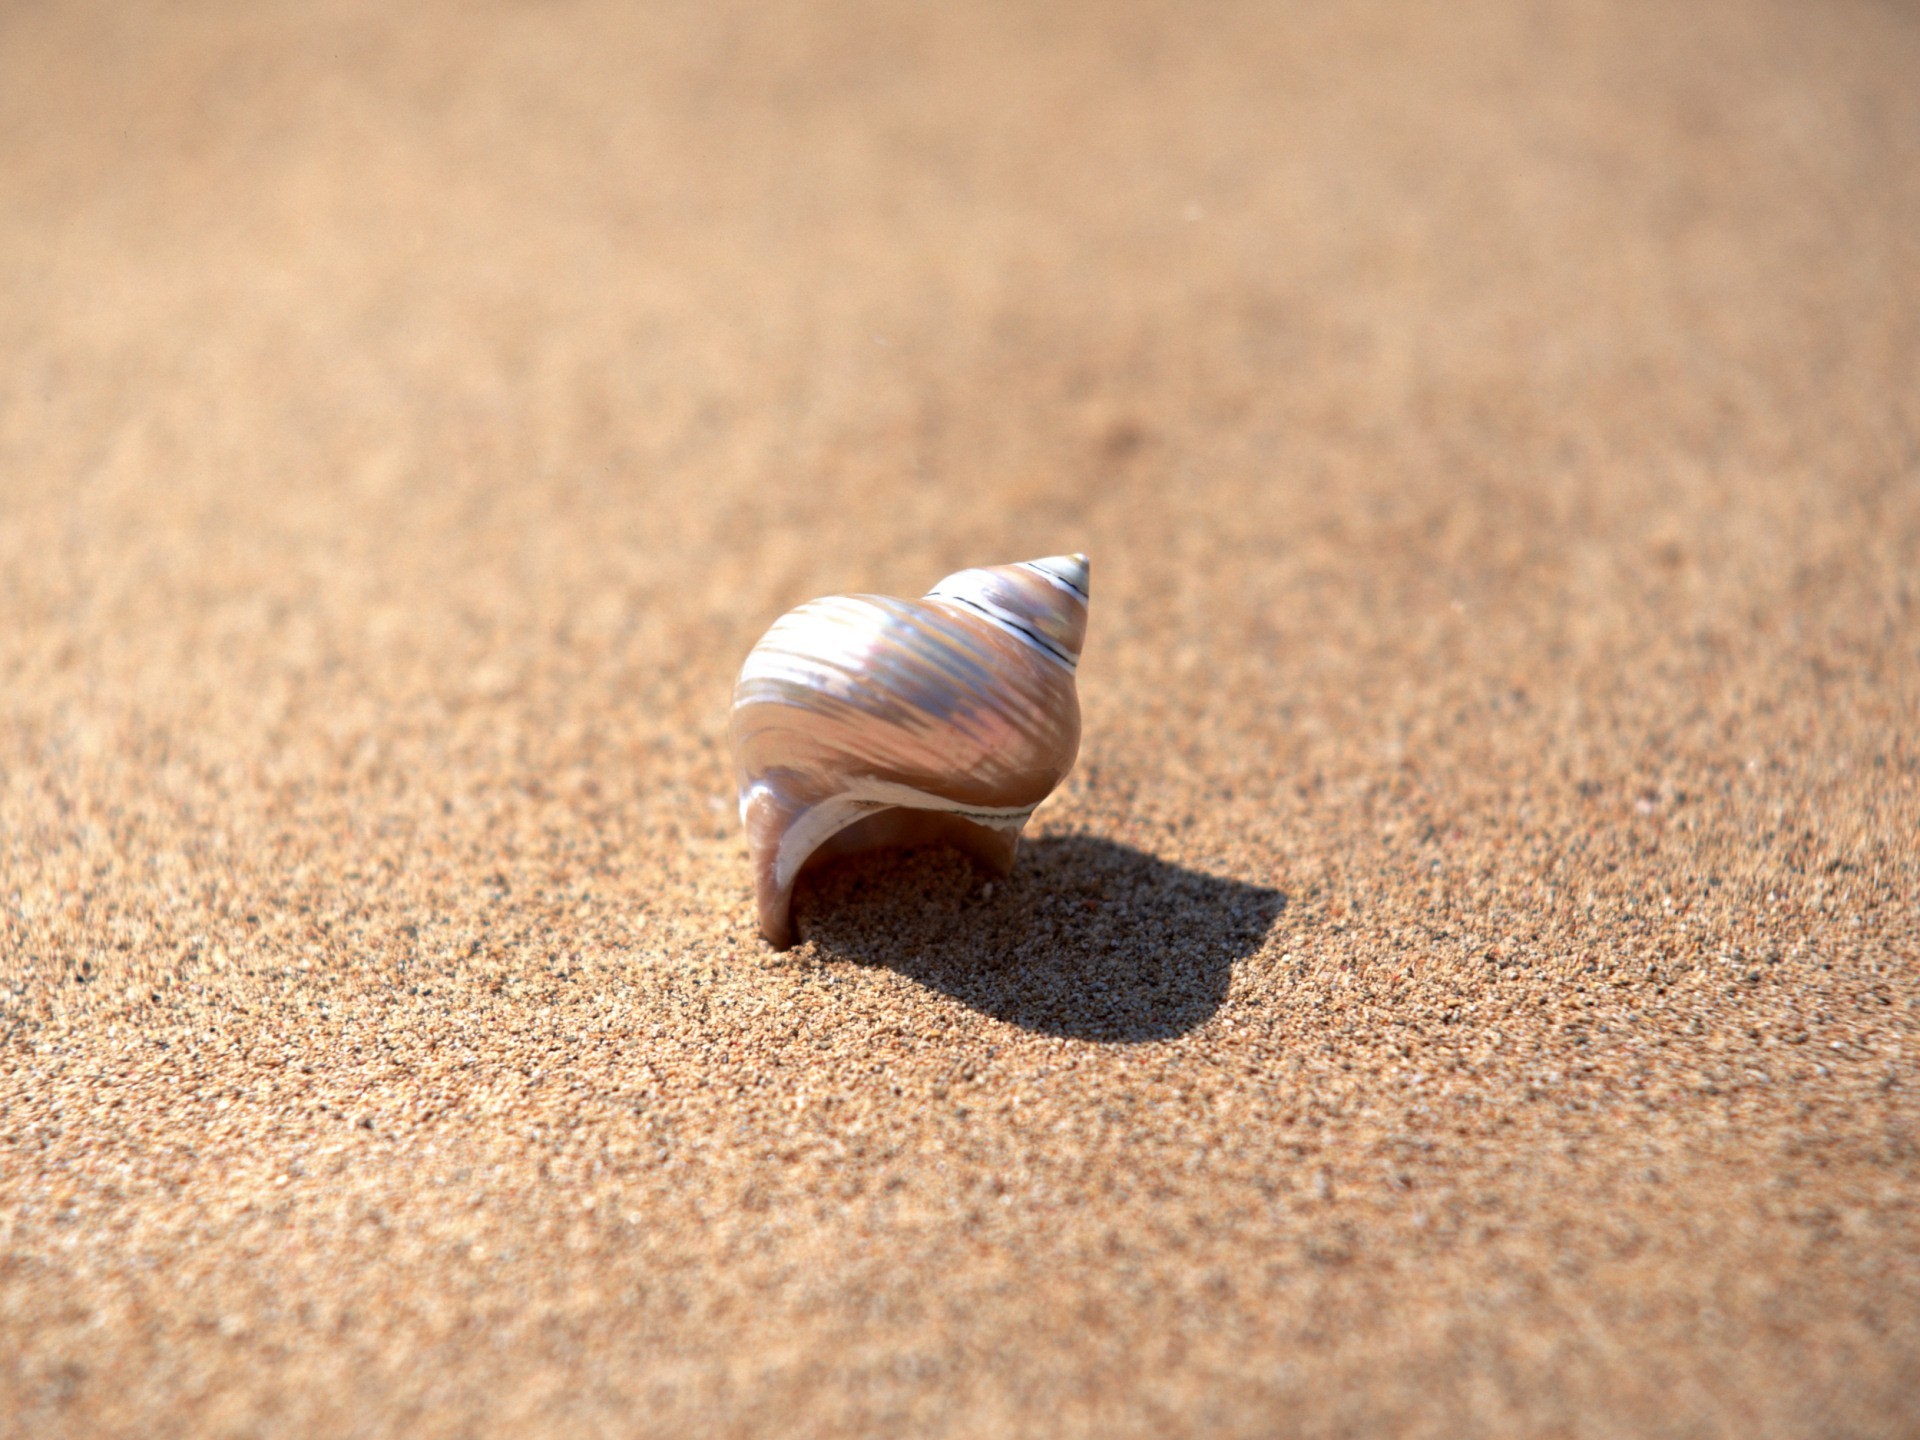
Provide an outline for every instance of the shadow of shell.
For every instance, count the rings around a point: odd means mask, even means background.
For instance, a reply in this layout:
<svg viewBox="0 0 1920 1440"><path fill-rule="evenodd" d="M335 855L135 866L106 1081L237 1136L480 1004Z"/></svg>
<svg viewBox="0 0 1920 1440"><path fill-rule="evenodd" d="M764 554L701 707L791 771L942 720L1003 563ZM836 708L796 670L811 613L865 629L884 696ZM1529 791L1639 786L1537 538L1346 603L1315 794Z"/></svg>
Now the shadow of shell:
<svg viewBox="0 0 1920 1440"><path fill-rule="evenodd" d="M1038 838L1023 845L1012 877L988 884L965 855L943 847L866 854L839 861L810 877L795 901L800 930L820 960L884 966L998 1020L1038 1033L1092 1040L1138 1042L1172 1038L1205 1023L1225 1000L1234 963L1260 950L1286 902L1280 891L1186 869L1122 844L1084 834Z"/></svg>

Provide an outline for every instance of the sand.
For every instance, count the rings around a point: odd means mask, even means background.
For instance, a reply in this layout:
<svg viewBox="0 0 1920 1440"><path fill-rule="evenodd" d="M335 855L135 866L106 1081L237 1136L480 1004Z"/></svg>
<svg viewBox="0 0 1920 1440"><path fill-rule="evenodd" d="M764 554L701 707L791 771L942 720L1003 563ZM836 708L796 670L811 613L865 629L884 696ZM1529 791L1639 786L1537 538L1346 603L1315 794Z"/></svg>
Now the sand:
<svg viewBox="0 0 1920 1440"><path fill-rule="evenodd" d="M1920 1425L1920 12L1901 4L926 5L10 5L0 16L0 1435L13 1436L1897 1436ZM1081 761L1000 886L940 850L849 861L802 896L807 944L781 955L758 942L724 739L731 676L773 616L826 592L918 593L952 568L1078 549L1094 558Z"/></svg>

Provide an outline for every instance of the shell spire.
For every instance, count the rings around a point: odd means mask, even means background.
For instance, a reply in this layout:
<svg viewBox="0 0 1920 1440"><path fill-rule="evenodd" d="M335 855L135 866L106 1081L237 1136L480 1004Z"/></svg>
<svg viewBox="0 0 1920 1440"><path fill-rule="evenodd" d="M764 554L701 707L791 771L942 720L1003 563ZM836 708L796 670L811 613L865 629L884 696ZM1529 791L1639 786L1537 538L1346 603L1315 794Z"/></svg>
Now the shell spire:
<svg viewBox="0 0 1920 1440"><path fill-rule="evenodd" d="M806 603L778 619L748 655L734 690L731 725L740 810L754 864L760 930L779 949L795 943L790 905L795 883L810 866L827 858L886 845L942 841L962 848L998 874L1011 870L1021 831L1034 810L1072 769L1081 730L1075 678L1086 629L1090 562L1076 554L956 572L917 601L869 595L828 597Z"/></svg>

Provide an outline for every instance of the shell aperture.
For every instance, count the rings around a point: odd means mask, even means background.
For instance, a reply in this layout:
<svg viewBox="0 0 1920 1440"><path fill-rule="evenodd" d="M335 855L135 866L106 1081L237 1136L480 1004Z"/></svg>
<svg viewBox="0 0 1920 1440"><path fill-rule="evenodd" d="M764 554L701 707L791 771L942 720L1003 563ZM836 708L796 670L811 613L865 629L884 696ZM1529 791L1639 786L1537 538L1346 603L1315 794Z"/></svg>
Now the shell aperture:
<svg viewBox="0 0 1920 1440"><path fill-rule="evenodd" d="M760 930L779 949L795 943L790 902L796 880L813 861L883 845L937 841L955 844L1000 874L1010 870L1025 821L1071 769L1079 743L1079 714L1075 676L1086 627L1089 567L1084 554L957 571L918 601L870 595L835 596L808 602L778 619L747 656L733 693L731 729L740 808L754 865Z"/></svg>

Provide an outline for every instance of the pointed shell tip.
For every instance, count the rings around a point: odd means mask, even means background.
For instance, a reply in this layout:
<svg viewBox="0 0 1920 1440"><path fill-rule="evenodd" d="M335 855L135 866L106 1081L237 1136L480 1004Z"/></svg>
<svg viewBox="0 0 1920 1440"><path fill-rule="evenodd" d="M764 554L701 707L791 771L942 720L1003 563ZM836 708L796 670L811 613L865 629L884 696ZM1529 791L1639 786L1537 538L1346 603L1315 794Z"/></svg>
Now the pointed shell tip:
<svg viewBox="0 0 1920 1440"><path fill-rule="evenodd" d="M1077 552L1070 554L1047 557L1030 562L1035 567L1045 571L1072 588L1085 598L1089 593L1090 561L1086 553Z"/></svg>

